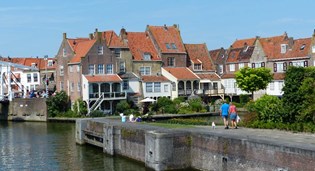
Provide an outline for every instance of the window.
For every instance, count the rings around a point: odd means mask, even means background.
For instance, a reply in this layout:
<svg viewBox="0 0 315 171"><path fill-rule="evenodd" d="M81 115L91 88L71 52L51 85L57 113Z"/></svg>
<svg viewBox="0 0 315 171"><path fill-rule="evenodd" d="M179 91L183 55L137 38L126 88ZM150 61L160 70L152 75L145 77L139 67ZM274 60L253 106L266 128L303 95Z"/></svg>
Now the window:
<svg viewBox="0 0 315 171"><path fill-rule="evenodd" d="M120 70L119 71L120 73L125 72L125 62L120 62Z"/></svg>
<svg viewBox="0 0 315 171"><path fill-rule="evenodd" d="M172 82L172 91L176 91L176 83L174 82Z"/></svg>
<svg viewBox="0 0 315 171"><path fill-rule="evenodd" d="M146 92L151 92L154 90L152 89L153 83L151 82L147 82L146 85Z"/></svg>
<svg viewBox="0 0 315 171"><path fill-rule="evenodd" d="M121 49L117 48L118 49L114 49L114 53L115 57L118 57L119 58L121 53Z"/></svg>
<svg viewBox="0 0 315 171"><path fill-rule="evenodd" d="M69 72L72 73L73 71L73 66L71 64L69 67Z"/></svg>
<svg viewBox="0 0 315 171"><path fill-rule="evenodd" d="M80 65L77 65L77 72L80 72Z"/></svg>
<svg viewBox="0 0 315 171"><path fill-rule="evenodd" d="M300 48L300 50L304 50L306 45L304 43Z"/></svg>
<svg viewBox="0 0 315 171"><path fill-rule="evenodd" d="M104 74L104 65L102 64L98 64L98 74Z"/></svg>
<svg viewBox="0 0 315 171"><path fill-rule="evenodd" d="M34 82L38 82L38 74L37 73L33 73L33 80Z"/></svg>
<svg viewBox="0 0 315 171"><path fill-rule="evenodd" d="M167 49L171 49L170 44L168 43L166 43L166 47Z"/></svg>
<svg viewBox="0 0 315 171"><path fill-rule="evenodd" d="M53 67L53 60L48 60L47 66L51 67L52 65Z"/></svg>
<svg viewBox="0 0 315 171"><path fill-rule="evenodd" d="M99 45L101 46L98 46L98 55L103 55L103 46Z"/></svg>
<svg viewBox="0 0 315 171"><path fill-rule="evenodd" d="M194 64L194 70L202 70L202 65L200 64Z"/></svg>
<svg viewBox="0 0 315 171"><path fill-rule="evenodd" d="M258 62L256 63L252 63L252 68L260 68L264 66L264 63L262 62Z"/></svg>
<svg viewBox="0 0 315 171"><path fill-rule="evenodd" d="M177 48L175 44L176 43L171 43L171 45L173 49L177 49Z"/></svg>
<svg viewBox="0 0 315 171"><path fill-rule="evenodd" d="M31 63L31 67L35 68L37 66L36 63Z"/></svg>
<svg viewBox="0 0 315 171"><path fill-rule="evenodd" d="M164 85L164 92L169 92L169 85Z"/></svg>
<svg viewBox="0 0 315 171"><path fill-rule="evenodd" d="M71 82L70 85L70 91L73 92L74 90L74 82Z"/></svg>
<svg viewBox="0 0 315 171"><path fill-rule="evenodd" d="M31 74L27 74L27 82L30 83L31 81Z"/></svg>
<svg viewBox="0 0 315 171"><path fill-rule="evenodd" d="M298 66L304 67L304 61L293 61L292 63L292 67L293 66L299 67Z"/></svg>
<svg viewBox="0 0 315 171"><path fill-rule="evenodd" d="M244 68L244 63L239 63L239 69Z"/></svg>
<svg viewBox="0 0 315 171"><path fill-rule="evenodd" d="M77 84L77 91L80 92L81 90L81 83L79 81Z"/></svg>
<svg viewBox="0 0 315 171"><path fill-rule="evenodd" d="M140 75L151 75L151 68L149 67L140 67Z"/></svg>
<svg viewBox="0 0 315 171"><path fill-rule="evenodd" d="M129 81L128 80L124 80L123 83L123 90L128 90L129 88Z"/></svg>
<svg viewBox="0 0 315 171"><path fill-rule="evenodd" d="M219 74L223 74L223 65L219 65Z"/></svg>
<svg viewBox="0 0 315 171"><path fill-rule="evenodd" d="M159 82L155 82L154 85L154 92L161 92L161 83Z"/></svg>
<svg viewBox="0 0 315 171"><path fill-rule="evenodd" d="M269 86L270 88L270 90L274 90L275 89L275 85L274 82L270 82Z"/></svg>
<svg viewBox="0 0 315 171"><path fill-rule="evenodd" d="M64 90L63 82L60 82L60 90Z"/></svg>
<svg viewBox="0 0 315 171"><path fill-rule="evenodd" d="M312 47L312 53L315 53L315 45L313 46Z"/></svg>
<svg viewBox="0 0 315 171"><path fill-rule="evenodd" d="M213 84L213 89L216 90L218 89L218 84L219 83L215 82Z"/></svg>
<svg viewBox="0 0 315 171"><path fill-rule="evenodd" d="M67 52L65 48L64 47L62 53L63 57L67 57Z"/></svg>
<svg viewBox="0 0 315 171"><path fill-rule="evenodd" d="M60 66L59 70L60 68L60 76L63 76L64 74L64 67L62 66Z"/></svg>
<svg viewBox="0 0 315 171"><path fill-rule="evenodd" d="M283 62L276 63L277 66L275 67L277 68L276 72L283 72L284 70L283 66L284 66Z"/></svg>
<svg viewBox="0 0 315 171"><path fill-rule="evenodd" d="M235 64L229 64L229 66L230 72L234 72L235 70Z"/></svg>
<svg viewBox="0 0 315 171"><path fill-rule="evenodd" d="M143 59L146 60L151 60L151 54L149 53L144 53L143 55Z"/></svg>
<svg viewBox="0 0 315 171"><path fill-rule="evenodd" d="M95 64L89 64L89 73L90 75L94 75L95 74L94 65Z"/></svg>
<svg viewBox="0 0 315 171"><path fill-rule="evenodd" d="M113 74L113 64L107 64L106 67L106 74Z"/></svg>
<svg viewBox="0 0 315 171"><path fill-rule="evenodd" d="M167 61L168 63L167 62L168 66L175 66L175 58L173 57L169 57Z"/></svg>
<svg viewBox="0 0 315 171"><path fill-rule="evenodd" d="M287 49L287 45L285 44L281 44L281 51L282 55L284 53L286 53Z"/></svg>

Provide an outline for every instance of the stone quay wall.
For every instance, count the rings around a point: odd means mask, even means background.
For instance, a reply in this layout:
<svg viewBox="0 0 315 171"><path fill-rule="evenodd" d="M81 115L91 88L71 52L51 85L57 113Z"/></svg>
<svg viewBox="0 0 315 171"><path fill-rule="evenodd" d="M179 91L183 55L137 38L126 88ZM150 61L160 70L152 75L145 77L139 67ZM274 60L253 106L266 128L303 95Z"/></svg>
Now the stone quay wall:
<svg viewBox="0 0 315 171"><path fill-rule="evenodd" d="M19 121L43 121L43 122L47 121L47 110L46 99L42 98L33 98L29 99L19 98L14 98L13 101L0 104L0 120Z"/></svg>
<svg viewBox="0 0 315 171"><path fill-rule="evenodd" d="M76 141L79 145L87 143L96 145L102 148L104 152L113 155L117 154L131 158L145 163L146 166L158 171L192 168L202 170L216 170L223 171L231 170L242 171L246 170L251 171L263 171L267 170L276 171L315 171L315 150L314 146L306 147L279 142L262 140L245 136L227 136L221 133L198 131L191 129L170 129L135 123L122 123L116 120L104 119L80 119L76 121Z"/></svg>

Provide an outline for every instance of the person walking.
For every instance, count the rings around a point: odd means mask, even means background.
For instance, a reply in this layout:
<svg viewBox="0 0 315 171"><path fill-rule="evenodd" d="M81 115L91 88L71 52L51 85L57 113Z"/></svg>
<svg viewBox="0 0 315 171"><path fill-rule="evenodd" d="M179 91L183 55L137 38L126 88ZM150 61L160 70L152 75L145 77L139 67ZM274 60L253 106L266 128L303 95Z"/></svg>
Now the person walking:
<svg viewBox="0 0 315 171"><path fill-rule="evenodd" d="M235 105L231 102L230 103L229 111L231 122L232 128L238 129L237 128L237 124L236 120L237 118L237 110Z"/></svg>
<svg viewBox="0 0 315 171"><path fill-rule="evenodd" d="M225 128L225 129L229 129L228 123L229 107L229 103L228 105L224 99L223 103L220 108L220 115L222 116Z"/></svg>

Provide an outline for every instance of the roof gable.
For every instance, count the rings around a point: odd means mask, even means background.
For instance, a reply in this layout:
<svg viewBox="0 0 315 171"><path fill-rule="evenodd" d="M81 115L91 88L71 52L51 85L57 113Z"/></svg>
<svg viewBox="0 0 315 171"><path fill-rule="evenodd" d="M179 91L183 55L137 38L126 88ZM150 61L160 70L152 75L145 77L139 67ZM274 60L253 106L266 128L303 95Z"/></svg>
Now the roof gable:
<svg viewBox="0 0 315 171"><path fill-rule="evenodd" d="M106 31L102 32L102 39L106 41L106 45L110 48L126 48L128 47L113 30L108 30L110 31Z"/></svg>
<svg viewBox="0 0 315 171"><path fill-rule="evenodd" d="M148 26L147 29L153 36L158 46L162 53L186 53L180 34L180 32L177 26Z"/></svg>
<svg viewBox="0 0 315 171"><path fill-rule="evenodd" d="M214 67L211 59L209 53L205 44L185 44L185 47L188 54L189 59L195 63L202 63L202 66L203 70L214 70Z"/></svg>
<svg viewBox="0 0 315 171"><path fill-rule="evenodd" d="M245 46L251 46L255 45L255 42L257 38L250 38L246 39L237 40L232 44L232 48L241 48Z"/></svg>
<svg viewBox="0 0 315 171"><path fill-rule="evenodd" d="M70 61L70 63L76 63L81 61L81 58L86 56L86 55L95 43L97 41L93 39L92 40L88 39L85 39L85 41L78 41L78 42L74 40L68 41L69 43L73 48L75 54L73 58ZM72 44L72 45L70 44L71 42Z"/></svg>
<svg viewBox="0 0 315 171"><path fill-rule="evenodd" d="M148 35L144 32L127 32L127 36L129 48L133 56L134 60L140 61L144 60L144 55L150 55L150 60L156 61L157 60L161 60L161 59L158 55L156 50L153 45L151 40Z"/></svg>

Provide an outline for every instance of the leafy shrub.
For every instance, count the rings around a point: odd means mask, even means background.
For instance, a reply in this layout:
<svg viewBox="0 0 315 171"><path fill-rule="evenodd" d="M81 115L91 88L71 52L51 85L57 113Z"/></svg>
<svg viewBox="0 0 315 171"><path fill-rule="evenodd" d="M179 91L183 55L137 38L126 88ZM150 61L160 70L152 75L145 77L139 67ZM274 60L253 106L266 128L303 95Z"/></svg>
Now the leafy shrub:
<svg viewBox="0 0 315 171"><path fill-rule="evenodd" d="M62 113L66 112L69 108L69 98L65 91L60 91L62 92L57 92L55 96L50 96L47 100L46 102L47 106L48 116L53 117L54 117Z"/></svg>
<svg viewBox="0 0 315 171"><path fill-rule="evenodd" d="M240 103L244 105L248 102L250 101L250 97L248 95L242 94L240 96Z"/></svg>
<svg viewBox="0 0 315 171"><path fill-rule="evenodd" d="M98 110L93 110L95 111L91 111L90 116L93 117L104 117L104 113L102 111Z"/></svg>
<svg viewBox="0 0 315 171"><path fill-rule="evenodd" d="M86 115L87 113L87 107L83 100L79 99L75 102L75 103L73 107L73 110L76 115Z"/></svg>
<svg viewBox="0 0 315 171"><path fill-rule="evenodd" d="M202 104L203 103L201 99L202 98L196 98L188 100L188 104L189 104L192 111L199 112L201 111L203 107Z"/></svg>
<svg viewBox="0 0 315 171"><path fill-rule="evenodd" d="M278 122L282 122L285 115L282 103L282 101L278 98L274 96L266 95L264 95L256 101L254 102L252 102L247 105L247 109L251 112L257 113L258 118L260 121L269 122L273 122L277 123Z"/></svg>
<svg viewBox="0 0 315 171"><path fill-rule="evenodd" d="M116 107L116 111L120 113L122 113L126 111L128 109L130 109L130 105L129 104L126 100L123 100L119 102Z"/></svg>
<svg viewBox="0 0 315 171"><path fill-rule="evenodd" d="M177 109L175 105L173 104L169 105L168 105L164 107L164 112L167 113L172 114L176 114L177 113Z"/></svg>

